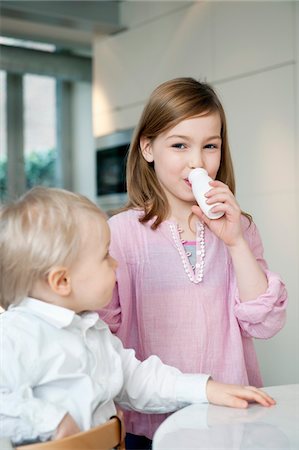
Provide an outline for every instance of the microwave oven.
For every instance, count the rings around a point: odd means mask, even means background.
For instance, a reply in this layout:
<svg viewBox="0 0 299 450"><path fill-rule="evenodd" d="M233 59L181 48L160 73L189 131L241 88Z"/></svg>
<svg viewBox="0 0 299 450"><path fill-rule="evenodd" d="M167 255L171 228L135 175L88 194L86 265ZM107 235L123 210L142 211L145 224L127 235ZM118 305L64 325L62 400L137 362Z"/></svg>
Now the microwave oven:
<svg viewBox="0 0 299 450"><path fill-rule="evenodd" d="M133 131L133 128L120 131L111 134L97 138L96 143L96 178L97 200L98 205L107 212L118 208L124 205L127 199L126 188L126 159Z"/></svg>

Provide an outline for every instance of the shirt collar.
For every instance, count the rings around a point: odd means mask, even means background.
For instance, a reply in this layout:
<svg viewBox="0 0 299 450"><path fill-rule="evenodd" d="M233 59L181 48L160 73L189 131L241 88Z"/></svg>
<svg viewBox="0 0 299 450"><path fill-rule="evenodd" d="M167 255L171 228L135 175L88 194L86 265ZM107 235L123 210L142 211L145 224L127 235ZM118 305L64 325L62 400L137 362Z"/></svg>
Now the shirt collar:
<svg viewBox="0 0 299 450"><path fill-rule="evenodd" d="M50 324L58 328L63 328L68 326L73 320L76 315L74 311L42 301L34 298L27 297L17 306L24 307L35 315L41 318Z"/></svg>
<svg viewBox="0 0 299 450"><path fill-rule="evenodd" d="M24 308L40 318L56 328L65 328L72 324L74 326L84 330L94 326L99 330L108 328L106 324L99 318L98 313L88 311L81 314L80 315L69 309L39 300L31 297L27 297L19 304L15 306L11 305L8 309L20 307Z"/></svg>

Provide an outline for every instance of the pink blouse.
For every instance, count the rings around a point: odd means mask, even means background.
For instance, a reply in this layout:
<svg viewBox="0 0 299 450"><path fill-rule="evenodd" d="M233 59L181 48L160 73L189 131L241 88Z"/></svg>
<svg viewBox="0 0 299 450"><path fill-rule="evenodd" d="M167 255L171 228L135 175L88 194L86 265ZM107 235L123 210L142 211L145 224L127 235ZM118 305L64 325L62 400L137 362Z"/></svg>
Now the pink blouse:
<svg viewBox="0 0 299 450"><path fill-rule="evenodd" d="M260 387L262 382L252 338L267 339L276 334L284 326L286 313L287 293L283 283L278 275L268 270L266 262L263 257L263 248L258 231L254 223L250 225L246 218L242 217L245 238L268 279L268 289L264 294L248 302L240 303L234 271L229 253L224 243L205 227L201 242L197 235L197 270L202 271L202 276L194 277L196 282L189 279L193 272L183 247L177 225L169 221L163 222L156 231L150 229L151 222L144 225L139 222L140 211L130 210L113 216L109 221L111 232L111 255L118 261L117 282L112 301L105 309L100 311L100 315L109 325L111 329L122 341L125 347L135 349L137 358L143 360L153 354L158 355L164 363L175 366L184 372L210 374L215 380L228 383L249 384ZM166 416L126 412L126 424L128 432L152 438L153 433Z"/></svg>

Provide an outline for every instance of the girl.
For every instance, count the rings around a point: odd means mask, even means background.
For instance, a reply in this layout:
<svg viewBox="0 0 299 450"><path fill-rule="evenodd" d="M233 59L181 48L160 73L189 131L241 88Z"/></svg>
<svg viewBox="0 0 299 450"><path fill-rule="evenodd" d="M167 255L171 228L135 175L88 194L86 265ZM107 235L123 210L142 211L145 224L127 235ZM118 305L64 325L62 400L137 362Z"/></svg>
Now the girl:
<svg viewBox="0 0 299 450"><path fill-rule="evenodd" d="M101 314L113 332L119 336L125 347L135 347L137 357L142 360L153 354L158 355L164 363L171 364L184 371L210 373L215 380L230 383L262 385L252 338L270 338L284 326L287 293L279 276L268 270L259 233L250 215L242 212L235 198L235 182L228 141L225 113L216 93L210 85L188 78L179 78L164 83L154 90L144 110L130 146L127 167L127 186L129 202L124 211L109 220L112 235L111 253L120 263L117 272L117 282L112 301ZM198 167L204 167L212 179L206 198L208 204L221 203L212 209L225 214L218 220L209 220L195 203L188 177L190 170ZM154 431L165 417L130 413L126 417L127 432L151 439ZM135 446L128 442L128 448L141 448L140 442Z"/></svg>

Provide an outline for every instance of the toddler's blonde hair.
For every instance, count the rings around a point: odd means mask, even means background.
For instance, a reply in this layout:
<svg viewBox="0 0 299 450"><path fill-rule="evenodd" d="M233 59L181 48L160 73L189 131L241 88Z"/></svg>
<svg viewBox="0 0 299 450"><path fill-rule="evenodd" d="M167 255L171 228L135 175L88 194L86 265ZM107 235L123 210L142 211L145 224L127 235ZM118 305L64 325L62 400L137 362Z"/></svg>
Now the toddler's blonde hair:
<svg viewBox="0 0 299 450"><path fill-rule="evenodd" d="M6 310L9 305L19 303L24 297L28 296L30 290L36 281L45 277L52 267L63 264L71 265L75 261L80 247L81 235L78 229L79 219L84 214L96 214L105 219L104 214L95 204L85 197L62 189L37 187L29 191L16 201L0 207L0 305Z"/></svg>

